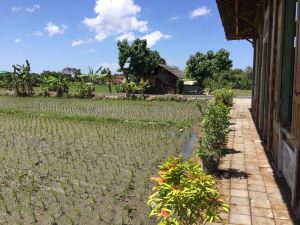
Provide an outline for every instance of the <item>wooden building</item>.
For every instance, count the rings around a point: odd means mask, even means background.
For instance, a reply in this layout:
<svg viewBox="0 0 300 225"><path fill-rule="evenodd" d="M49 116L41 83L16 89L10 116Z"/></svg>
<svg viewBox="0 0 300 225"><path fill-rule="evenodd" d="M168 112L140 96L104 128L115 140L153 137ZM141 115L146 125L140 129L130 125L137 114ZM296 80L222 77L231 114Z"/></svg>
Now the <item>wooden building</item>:
<svg viewBox="0 0 300 225"><path fill-rule="evenodd" d="M299 216L300 212L300 167L299 163L300 137L300 22L299 9L300 5L297 0L217 0L217 3L227 40L246 40L252 44L254 49L254 56L253 60L254 70L253 94L252 99L252 110L253 118L261 135L265 148L270 154L271 158L278 173L283 175L291 192L291 204Z"/></svg>
<svg viewBox="0 0 300 225"><path fill-rule="evenodd" d="M177 67L160 64L157 67L156 72L148 77L147 78L151 83L152 88L151 93L156 94L176 94L176 86L177 80L185 78L184 77L184 72L182 71L178 68Z"/></svg>

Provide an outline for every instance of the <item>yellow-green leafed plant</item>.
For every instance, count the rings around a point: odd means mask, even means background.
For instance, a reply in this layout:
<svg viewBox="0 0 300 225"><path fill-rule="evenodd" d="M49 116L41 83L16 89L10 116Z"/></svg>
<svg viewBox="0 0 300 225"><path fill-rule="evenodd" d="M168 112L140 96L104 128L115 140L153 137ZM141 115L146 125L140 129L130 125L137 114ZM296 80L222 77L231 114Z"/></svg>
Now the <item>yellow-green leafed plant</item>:
<svg viewBox="0 0 300 225"><path fill-rule="evenodd" d="M220 88L222 89L218 89L213 92L213 94L215 98L216 102L222 103L227 106L232 106L233 102L233 91L231 89L225 88Z"/></svg>
<svg viewBox="0 0 300 225"><path fill-rule="evenodd" d="M158 177L153 177L152 180L155 181L155 185L153 189L154 193L150 196L147 204L151 207L150 217L156 217L159 222L159 225L190 225L210 223L221 220L219 214L223 211L228 212L229 208L223 201L219 192L216 187L216 180L211 176L205 174L199 164L194 161L186 161L181 157L178 158L172 157L165 162L160 168Z"/></svg>

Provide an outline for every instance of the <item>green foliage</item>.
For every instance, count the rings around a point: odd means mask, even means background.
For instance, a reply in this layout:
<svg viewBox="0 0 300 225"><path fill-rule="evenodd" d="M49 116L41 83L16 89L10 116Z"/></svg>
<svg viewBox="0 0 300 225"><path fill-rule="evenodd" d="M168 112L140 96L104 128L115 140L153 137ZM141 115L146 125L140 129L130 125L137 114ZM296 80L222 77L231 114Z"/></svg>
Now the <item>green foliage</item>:
<svg viewBox="0 0 300 225"><path fill-rule="evenodd" d="M193 225L201 223L209 223L221 220L219 215L221 211L228 211L228 206L223 201L219 192L216 187L216 180L211 176L205 174L198 163L193 161L185 161L182 157L176 158L172 157L165 162L160 168L158 177L154 177L151 179L155 181L154 193L149 198L148 204L152 209L150 215L156 217L160 225Z"/></svg>
<svg viewBox="0 0 300 225"><path fill-rule="evenodd" d="M218 102L222 103L227 106L232 106L233 102L233 91L231 89L225 88L220 88L222 89L218 89L213 92L214 97L217 103Z"/></svg>
<svg viewBox="0 0 300 225"><path fill-rule="evenodd" d="M144 77L145 78L153 73L157 67L158 64L166 64L166 62L160 55L157 51L153 51L147 47L147 41L145 40L137 39L130 45L126 39L118 42L118 46L119 54L118 59L119 61L120 71L124 73L128 80L130 75L136 78L140 78Z"/></svg>
<svg viewBox="0 0 300 225"><path fill-rule="evenodd" d="M184 81L180 79L178 79L176 83L176 90L178 94L182 94L183 93Z"/></svg>
<svg viewBox="0 0 300 225"><path fill-rule="evenodd" d="M14 86L13 85L13 74L10 72L1 72L0 75L0 86L7 89L8 90L13 90Z"/></svg>
<svg viewBox="0 0 300 225"><path fill-rule="evenodd" d="M138 92L142 94L142 96L143 100L145 96L144 96L147 89L150 88L151 85L150 85L148 80L146 80L146 81L142 78L139 83L138 86Z"/></svg>
<svg viewBox="0 0 300 225"><path fill-rule="evenodd" d="M223 71L215 74L214 73L212 77L209 77L204 80L204 84L205 88L209 90L210 92L221 88L227 87L235 89L249 90L252 89L252 76L253 72L251 67L247 67L245 70L237 69L231 69L227 71Z"/></svg>
<svg viewBox="0 0 300 225"><path fill-rule="evenodd" d="M94 83L87 82L89 83L83 82L78 82L76 85L76 92L80 93L79 94L79 97L84 98L90 98L94 97L95 87L93 84ZM80 76L78 76L79 81L80 80Z"/></svg>
<svg viewBox="0 0 300 225"><path fill-rule="evenodd" d="M96 86L103 78L100 76L100 72L103 72L102 67L98 68L95 72L90 66L89 69L89 73L85 75L77 75L77 79L76 77L77 82L75 87L75 91L79 94L79 97L84 98L91 98L95 96Z"/></svg>
<svg viewBox="0 0 300 225"><path fill-rule="evenodd" d="M27 59L26 61L26 65L13 65L14 72L10 73L5 73L5 74L2 81L2 85L9 90L14 89L15 94L18 96L26 96L33 95L34 93L34 87L35 77L30 73L31 67L30 69L30 64Z"/></svg>
<svg viewBox="0 0 300 225"><path fill-rule="evenodd" d="M217 52L209 51L205 54L198 52L197 51L195 55L190 56L186 64L187 64L186 70L187 78L195 80L197 80L199 84L203 87L203 83L206 78L211 78L214 74L219 73L223 71L228 71L232 66L232 60L229 59L230 53L224 49L221 49Z"/></svg>
<svg viewBox="0 0 300 225"><path fill-rule="evenodd" d="M104 68L101 72L102 77L100 78L104 81L107 82L108 86L109 92L112 93L112 84L114 80L114 76L112 74L110 69L108 68Z"/></svg>
<svg viewBox="0 0 300 225"><path fill-rule="evenodd" d="M42 80L41 90L42 88L44 95L45 96L49 96L49 91L55 91L57 96L58 97L62 97L64 93L65 94L68 94L69 90L69 83L68 79L64 76L60 76L56 77L52 76L44 76Z"/></svg>
<svg viewBox="0 0 300 225"><path fill-rule="evenodd" d="M144 202L151 190L150 176L158 171L156 165L160 165L169 156L180 152L189 135L189 129L185 129L182 133L179 128L169 124L169 121L181 127L184 120L194 124L199 121L196 107L191 104L171 102L121 101L84 99L30 98L0 97L0 144L1 179L2 185L0 190L1 218L7 224L32 224L37 219L36 224L72 224L70 217L77 224L87 224L91 225L100 224L154 224L147 216L150 209Z"/></svg>
<svg viewBox="0 0 300 225"><path fill-rule="evenodd" d="M216 101L212 101L207 105L201 125L202 131L202 135L200 141L200 148L198 153L201 158L207 161L214 162L218 163L221 158L226 154L224 150L226 142L227 135L229 132L229 115L230 109L222 103Z"/></svg>

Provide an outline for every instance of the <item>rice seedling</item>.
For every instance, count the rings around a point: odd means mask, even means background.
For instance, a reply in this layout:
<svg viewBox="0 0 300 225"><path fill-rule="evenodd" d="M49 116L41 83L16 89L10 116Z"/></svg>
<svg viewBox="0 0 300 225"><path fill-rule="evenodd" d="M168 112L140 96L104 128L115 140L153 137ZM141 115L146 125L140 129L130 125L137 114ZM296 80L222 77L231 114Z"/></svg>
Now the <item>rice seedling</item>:
<svg viewBox="0 0 300 225"><path fill-rule="evenodd" d="M147 180L157 172L157 167L170 156L180 153L190 133L189 129L180 130L179 127L185 127L195 124L200 121L198 108L194 105L184 102L149 102L111 101L107 100L99 101L94 100L22 98L0 97L0 181L1 185L0 198L0 221L9 224L27 224L34 223L43 225L50 224L115 224L123 222L127 224L156 224L153 220L147 218L148 207L144 202L151 189L151 185Z"/></svg>

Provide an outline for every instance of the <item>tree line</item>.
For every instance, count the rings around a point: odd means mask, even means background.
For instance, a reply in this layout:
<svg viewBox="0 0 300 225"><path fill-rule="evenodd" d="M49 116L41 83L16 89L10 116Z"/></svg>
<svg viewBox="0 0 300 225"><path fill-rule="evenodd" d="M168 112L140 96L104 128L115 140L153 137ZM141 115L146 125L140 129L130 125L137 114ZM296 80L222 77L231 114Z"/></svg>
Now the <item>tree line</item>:
<svg viewBox="0 0 300 225"><path fill-rule="evenodd" d="M26 61L25 65L13 65L13 72L0 72L0 85L10 90L14 90L15 94L19 96L29 96L34 94L34 87L37 86L41 87L44 96L49 96L50 92L56 92L58 97L62 97L64 93L68 93L70 84L76 87L76 91L80 97L93 97L95 93L95 88L98 83L105 82L108 86L109 92L111 92L114 77L110 69L101 67L96 70L89 68L89 73L83 74L77 69L73 77L59 72L46 71L40 74L31 73L30 63ZM230 54L226 49L221 49L217 52L209 51L205 53L197 52L189 57L186 63L185 73L186 75L185 79L197 81L197 83L200 87L203 93L205 89L211 91L224 87L240 89L251 89L253 72L251 67L247 67L245 70L237 69L233 69L232 61L230 58ZM166 60L161 57L160 53L149 48L146 40L137 39L130 43L126 39L117 42L119 71L126 77L125 82L118 86L118 91L128 94L140 93L144 94L152 85L148 80L151 75L155 74L158 64L166 64ZM182 89L183 82L181 81L180 85L178 85L178 89Z"/></svg>

